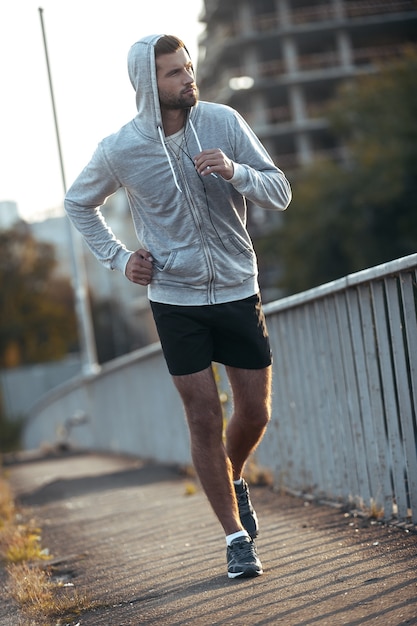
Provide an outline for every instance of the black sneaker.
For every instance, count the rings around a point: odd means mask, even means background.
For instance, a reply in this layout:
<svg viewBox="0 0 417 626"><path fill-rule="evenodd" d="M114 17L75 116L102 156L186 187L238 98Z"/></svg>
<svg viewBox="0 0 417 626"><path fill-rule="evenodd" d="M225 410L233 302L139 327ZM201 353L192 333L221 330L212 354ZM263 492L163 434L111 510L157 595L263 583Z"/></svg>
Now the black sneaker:
<svg viewBox="0 0 417 626"><path fill-rule="evenodd" d="M257 556L254 542L248 537L240 537L232 541L232 542L227 548L227 555L228 577L233 578L241 577L242 578L249 578L258 576L263 573L262 564Z"/></svg>
<svg viewBox="0 0 417 626"><path fill-rule="evenodd" d="M255 511L254 510L250 499L249 488L245 480L243 479L241 485L234 485L236 494L241 523L252 539L256 538L258 534L258 519Z"/></svg>

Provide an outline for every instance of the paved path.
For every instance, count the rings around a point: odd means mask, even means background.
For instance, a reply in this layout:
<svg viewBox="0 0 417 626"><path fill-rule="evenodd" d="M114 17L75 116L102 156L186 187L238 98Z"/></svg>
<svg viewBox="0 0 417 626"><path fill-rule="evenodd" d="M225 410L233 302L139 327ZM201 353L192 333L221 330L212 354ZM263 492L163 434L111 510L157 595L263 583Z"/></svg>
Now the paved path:
<svg viewBox="0 0 417 626"><path fill-rule="evenodd" d="M188 479L173 468L143 463L131 458L92 454L80 454L17 463L9 467L12 484L22 503L31 507L43 531L43 543L61 563L56 566L58 573L71 579L80 592L86 592L99 603L97 609L81 614L70 626L133 626L148 624L172 626L198 625L251 626L259 625L312 626L362 625L395 626L417 624L417 535L346 516L336 508L306 503L301 499L275 494L269 487L252 487L251 491L261 524L258 550L266 572L262 577L243 581L227 579L225 562L225 541L220 527L200 490L187 496ZM16 626L19 622L17 609L4 597L0 605L0 626Z"/></svg>

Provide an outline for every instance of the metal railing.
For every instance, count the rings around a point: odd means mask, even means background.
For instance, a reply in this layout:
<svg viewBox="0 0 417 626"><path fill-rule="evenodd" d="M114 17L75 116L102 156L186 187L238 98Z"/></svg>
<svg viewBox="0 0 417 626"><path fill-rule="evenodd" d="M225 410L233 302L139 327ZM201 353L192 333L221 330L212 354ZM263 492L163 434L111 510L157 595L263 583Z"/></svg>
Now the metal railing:
<svg viewBox="0 0 417 626"><path fill-rule="evenodd" d="M344 503L352 502L388 520L417 523L417 286L417 258L415 254L266 305L265 309L274 357L274 386L273 415L266 435L256 453L256 462L273 472L276 485L293 491ZM25 430L25 447L32 448L56 442L63 433L76 445L92 449L129 453L163 462L190 464L188 434L179 398L166 369L160 347L156 344L106 364L99 374L74 379L46 396L33 409ZM72 419L82 411L85 419ZM70 436L69 425L77 424Z"/></svg>
<svg viewBox="0 0 417 626"><path fill-rule="evenodd" d="M274 459L273 469L277 481L294 490L345 502L350 500L388 519L411 520L417 523L417 348L416 279L417 255L412 255L356 274L266 306L269 330L275 351L274 379L275 397L274 419L261 452L266 463Z"/></svg>

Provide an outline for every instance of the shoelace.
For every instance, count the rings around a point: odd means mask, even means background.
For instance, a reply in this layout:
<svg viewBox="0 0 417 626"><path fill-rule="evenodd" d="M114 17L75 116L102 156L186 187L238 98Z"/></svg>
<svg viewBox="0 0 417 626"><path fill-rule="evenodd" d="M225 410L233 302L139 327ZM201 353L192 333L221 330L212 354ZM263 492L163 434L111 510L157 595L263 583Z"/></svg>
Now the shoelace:
<svg viewBox="0 0 417 626"><path fill-rule="evenodd" d="M252 561L252 560L256 559L256 554L255 554L253 542L243 541L235 541L230 545L231 550L237 555L240 561L244 560L248 560Z"/></svg>

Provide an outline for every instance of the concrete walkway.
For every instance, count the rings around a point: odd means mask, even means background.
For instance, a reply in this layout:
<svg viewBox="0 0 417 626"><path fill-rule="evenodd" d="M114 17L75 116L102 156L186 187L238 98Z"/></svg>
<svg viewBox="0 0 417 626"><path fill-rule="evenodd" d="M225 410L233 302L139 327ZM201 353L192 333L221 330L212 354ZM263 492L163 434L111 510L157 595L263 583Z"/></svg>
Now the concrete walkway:
<svg viewBox="0 0 417 626"><path fill-rule="evenodd" d="M257 543L265 574L255 580L228 580L226 572L224 535L200 489L187 496L190 480L174 468L143 463L131 458L92 454L74 454L14 463L8 469L12 484L21 503L31 508L42 529L43 545L49 548L55 559L55 573L73 582L76 588L98 602L98 607L65 624L84 626L131 626L150 624L169 626L198 625L250 626L265 625L305 626L309 625L394 626L417 624L417 535L399 528L387 527L345 515L339 509L305 502L301 499L276 494L268 487L251 487L252 499L260 519L261 533ZM4 594L0 609L0 626L15 626L20 623L18 610Z"/></svg>

